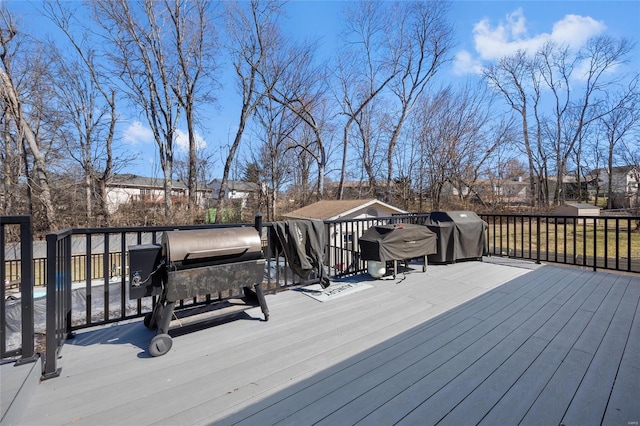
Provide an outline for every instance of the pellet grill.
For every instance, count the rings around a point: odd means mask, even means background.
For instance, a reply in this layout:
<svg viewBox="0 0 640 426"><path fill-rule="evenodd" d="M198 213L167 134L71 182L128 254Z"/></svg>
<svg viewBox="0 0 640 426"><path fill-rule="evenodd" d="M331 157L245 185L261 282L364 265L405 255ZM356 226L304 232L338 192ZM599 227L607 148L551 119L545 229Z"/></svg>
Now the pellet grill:
<svg viewBox="0 0 640 426"><path fill-rule="evenodd" d="M260 305L265 321L269 319L269 311L263 294L262 283L265 261L262 251L260 235L256 229L249 227L233 227L208 229L165 231L160 244L129 246L129 297L133 300L149 296L158 297L151 313L147 314L144 319L145 326L152 329L157 327L157 333L149 343L149 353L153 356L165 355L172 348L172 338L168 333L177 302L187 299L210 295L217 299L222 292L241 289L244 295L239 298L243 303L237 303L225 310L221 310L218 314L229 314ZM208 321L215 315L212 315L197 314Z"/></svg>

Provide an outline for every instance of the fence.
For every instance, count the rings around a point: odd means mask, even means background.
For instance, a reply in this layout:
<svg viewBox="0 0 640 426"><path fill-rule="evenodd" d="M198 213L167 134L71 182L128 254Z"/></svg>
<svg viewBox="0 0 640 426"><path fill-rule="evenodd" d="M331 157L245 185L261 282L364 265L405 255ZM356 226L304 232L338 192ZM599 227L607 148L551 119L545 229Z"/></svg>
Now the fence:
<svg viewBox="0 0 640 426"><path fill-rule="evenodd" d="M6 283L8 288L14 288L19 289L21 264L21 260L11 259L13 260L5 260ZM33 258L33 269L34 273L33 282L33 287L43 287L46 285L47 257ZM85 269L87 255L83 254L72 254L71 259L72 275L79 280L85 280L87 272ZM92 254L92 270L88 272L94 279L99 278L103 278L102 274L104 273L102 263L104 257L102 253L97 254ZM109 254L108 263L110 267L108 276L112 278L120 274L120 270L121 266L119 262L121 258L121 252L113 252Z"/></svg>
<svg viewBox="0 0 640 426"><path fill-rule="evenodd" d="M177 229L203 229L235 225L203 225L197 226L73 229L47 235L46 290L46 351L43 378L55 377L60 374L56 366L56 359L65 340L73 336L75 330L143 316L150 311L156 300L150 297L131 301L127 296L128 245L158 243L162 232ZM640 217L582 217L480 214L487 223L487 254L586 267L640 273L640 234L638 228ZM381 218L354 219L325 221L325 260L330 276L335 278L364 272L367 266L359 257L358 240L373 225L393 223L426 223L429 214L413 214ZM304 282L292 272L284 256L272 247L272 224L266 223L264 227L263 246L266 262L263 286L266 292L276 292L294 285L307 284L314 281ZM178 302L177 306L182 307L214 301L230 296L230 294L215 294ZM78 240L84 244L84 255L72 254L72 246L78 246ZM76 298L82 302L81 310L73 306Z"/></svg>

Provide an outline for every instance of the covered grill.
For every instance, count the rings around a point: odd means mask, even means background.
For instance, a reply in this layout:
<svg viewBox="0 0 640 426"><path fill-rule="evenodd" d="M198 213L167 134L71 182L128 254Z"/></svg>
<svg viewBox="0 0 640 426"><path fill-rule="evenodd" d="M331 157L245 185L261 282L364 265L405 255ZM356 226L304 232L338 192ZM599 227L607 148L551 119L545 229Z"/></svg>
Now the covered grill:
<svg viewBox="0 0 640 426"><path fill-rule="evenodd" d="M238 306L239 310L260 305L266 321L270 317L261 286L264 270L264 260L259 232L249 227L234 227L196 230L167 231L163 234L162 245L149 244L129 247L130 261L129 291L131 300L147 296L159 296L152 312L145 317L145 326L152 328L157 326L158 332L149 345L149 351L152 356L160 356L169 351L172 345L172 340L168 333L176 302L180 300L213 294L229 290L244 289L243 305Z"/></svg>
<svg viewBox="0 0 640 426"><path fill-rule="evenodd" d="M438 235L437 246L437 253L429 256L429 261L436 263L452 263L459 260L474 259L481 259L487 252L486 230L488 229L488 225L475 212L469 211L444 211L430 213L426 226Z"/></svg>
<svg viewBox="0 0 640 426"><path fill-rule="evenodd" d="M361 259L371 262L393 262L393 275L395 279L397 271L397 261L424 257L423 273L426 269L427 263L427 256L436 252L436 234L424 226L412 224L398 224L396 225L380 225L370 228L360 237L359 242Z"/></svg>

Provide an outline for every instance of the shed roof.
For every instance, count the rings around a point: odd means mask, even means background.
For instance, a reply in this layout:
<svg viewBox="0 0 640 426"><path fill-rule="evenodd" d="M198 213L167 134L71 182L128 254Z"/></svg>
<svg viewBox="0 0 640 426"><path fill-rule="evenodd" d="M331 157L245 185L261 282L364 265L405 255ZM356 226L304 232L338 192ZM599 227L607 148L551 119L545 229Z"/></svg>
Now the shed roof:
<svg viewBox="0 0 640 426"><path fill-rule="evenodd" d="M317 202L293 211L283 216L290 218L302 218L309 219L330 220L337 219L361 209L374 205L378 205L398 213L407 213L406 211L385 203L376 199L362 199L358 200L322 200Z"/></svg>
<svg viewBox="0 0 640 426"><path fill-rule="evenodd" d="M600 207L585 203L567 203L564 205L580 209L596 209L600 210L601 209Z"/></svg>

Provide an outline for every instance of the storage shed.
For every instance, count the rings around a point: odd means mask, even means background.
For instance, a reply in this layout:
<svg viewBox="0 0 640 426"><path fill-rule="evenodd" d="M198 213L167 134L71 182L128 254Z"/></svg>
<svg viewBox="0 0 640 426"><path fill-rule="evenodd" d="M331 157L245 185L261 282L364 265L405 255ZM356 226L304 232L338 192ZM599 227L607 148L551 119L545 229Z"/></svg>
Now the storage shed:
<svg viewBox="0 0 640 426"><path fill-rule="evenodd" d="M567 217L589 217L600 216L600 212L601 208L590 204L582 203L567 203L563 205L556 208L555 212L554 212L556 216L563 216L563 218L558 219L558 223L565 223L565 221L572 221ZM593 225L594 221L597 225L597 219L591 219L586 222Z"/></svg>

